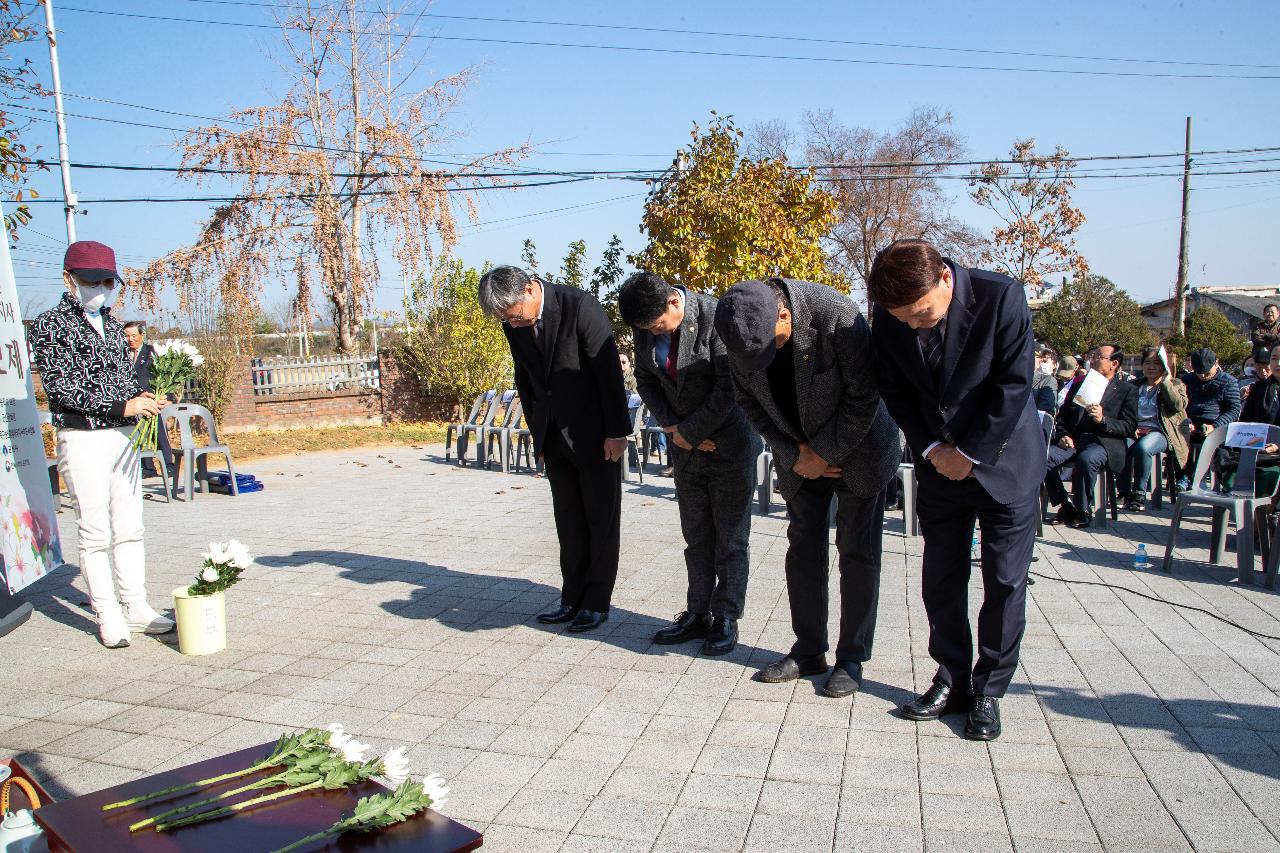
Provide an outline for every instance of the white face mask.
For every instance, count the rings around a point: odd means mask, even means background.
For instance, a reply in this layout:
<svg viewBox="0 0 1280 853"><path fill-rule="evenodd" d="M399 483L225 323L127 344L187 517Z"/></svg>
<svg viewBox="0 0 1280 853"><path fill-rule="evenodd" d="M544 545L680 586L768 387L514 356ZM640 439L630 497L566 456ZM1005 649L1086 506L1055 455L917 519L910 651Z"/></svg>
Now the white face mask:
<svg viewBox="0 0 1280 853"><path fill-rule="evenodd" d="M90 314L96 314L105 308L110 308L114 303L117 293L117 287L98 284L89 284L77 281L77 289L80 303L86 312Z"/></svg>
<svg viewBox="0 0 1280 853"><path fill-rule="evenodd" d="M1044 362L1040 362L1037 367L1038 372L1044 375L1053 375L1056 369L1056 363Z"/></svg>

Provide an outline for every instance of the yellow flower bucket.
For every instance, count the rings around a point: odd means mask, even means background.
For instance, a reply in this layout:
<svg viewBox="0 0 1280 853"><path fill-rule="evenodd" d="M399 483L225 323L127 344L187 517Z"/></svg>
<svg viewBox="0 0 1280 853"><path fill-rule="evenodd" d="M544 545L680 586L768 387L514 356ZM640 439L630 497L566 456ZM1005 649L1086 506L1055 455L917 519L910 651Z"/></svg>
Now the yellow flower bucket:
<svg viewBox="0 0 1280 853"><path fill-rule="evenodd" d="M180 652L185 655L205 655L218 652L226 648L225 596L223 590L207 595L189 596L187 585L173 590L174 605Z"/></svg>

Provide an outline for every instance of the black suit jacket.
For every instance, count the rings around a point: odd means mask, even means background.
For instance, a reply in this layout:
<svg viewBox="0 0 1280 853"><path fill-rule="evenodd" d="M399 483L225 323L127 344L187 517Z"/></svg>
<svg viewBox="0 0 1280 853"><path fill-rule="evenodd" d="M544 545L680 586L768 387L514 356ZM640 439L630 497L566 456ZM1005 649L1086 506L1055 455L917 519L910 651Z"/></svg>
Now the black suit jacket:
<svg viewBox="0 0 1280 853"><path fill-rule="evenodd" d="M153 345L144 342L139 350L136 358L133 362L133 370L139 384L145 392L152 389L152 364L155 354Z"/></svg>
<svg viewBox="0 0 1280 853"><path fill-rule="evenodd" d="M626 390L609 319L597 299L580 289L543 283L542 353L535 344L532 327L514 328L503 324L515 364L515 382L534 441L535 453L541 453L550 429L558 429L569 450L582 462L603 461L603 440L624 437L631 433Z"/></svg>
<svg viewBox="0 0 1280 853"><path fill-rule="evenodd" d="M1122 380L1117 373L1108 384L1102 398L1103 421L1099 423L1087 414L1083 406L1075 404L1074 399L1081 383L1077 383L1068 393L1059 411L1057 430L1054 437L1055 441L1069 435L1078 446L1080 438L1086 435L1095 435L1106 450L1108 467L1118 474L1123 470L1127 449L1126 440L1135 436L1138 419L1137 409L1138 397L1137 388L1132 383Z"/></svg>
<svg viewBox="0 0 1280 853"><path fill-rule="evenodd" d="M736 405L728 354L712 323L718 301L712 296L685 291L685 315L680 327L676 359L676 380L672 380L664 366L656 362L653 334L643 329L635 329L635 373L638 392L659 425L678 427L681 435L695 447L703 440L710 439L716 443L715 455L724 458L738 457L753 445L752 431L742 410Z"/></svg>
<svg viewBox="0 0 1280 853"><path fill-rule="evenodd" d="M1010 277L987 271L960 267L947 260L953 274L953 295L946 321L940 382L936 383L921 354L917 333L877 304L874 310L873 340L881 395L916 457L918 474L932 484L947 483L922 456L934 441L951 443L976 462L972 474L995 500L1006 503L1018 501L1039 487L1046 456L1045 434L1031 396L1034 350L1030 313L1022 285Z"/></svg>

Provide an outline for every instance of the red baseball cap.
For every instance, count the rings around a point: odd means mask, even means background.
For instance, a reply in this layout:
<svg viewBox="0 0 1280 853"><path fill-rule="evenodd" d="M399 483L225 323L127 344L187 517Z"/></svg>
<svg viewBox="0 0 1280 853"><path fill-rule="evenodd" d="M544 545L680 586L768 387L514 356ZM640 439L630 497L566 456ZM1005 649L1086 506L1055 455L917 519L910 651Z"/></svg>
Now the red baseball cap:
<svg viewBox="0 0 1280 853"><path fill-rule="evenodd" d="M69 246L64 256L64 270L71 272L78 278L88 283L97 283L109 280L122 281L117 271L114 251L104 244L94 241L77 241Z"/></svg>

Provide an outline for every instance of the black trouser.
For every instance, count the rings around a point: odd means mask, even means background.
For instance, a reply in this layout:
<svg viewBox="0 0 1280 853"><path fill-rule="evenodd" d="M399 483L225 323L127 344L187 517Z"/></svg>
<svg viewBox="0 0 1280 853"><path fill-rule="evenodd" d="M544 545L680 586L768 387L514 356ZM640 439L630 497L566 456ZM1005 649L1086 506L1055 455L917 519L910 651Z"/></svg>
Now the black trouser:
<svg viewBox="0 0 1280 853"><path fill-rule="evenodd" d="M972 477L956 483L936 475L928 477L919 490L918 510L924 541L923 574L923 598L930 625L929 652L939 666L936 678L953 687L972 687L974 694L999 697L1005 693L1017 665L1020 644L1025 628L1025 603L1027 574L1033 551L1039 503L1035 490L1017 503L999 503ZM975 519L981 524L981 562L984 596L978 619L978 650L975 664L967 598L971 569L971 550Z"/></svg>
<svg viewBox="0 0 1280 853"><path fill-rule="evenodd" d="M750 516L755 477L754 465L760 450L760 440L754 436L742 453L731 455L722 451L687 451L673 445L671 452L682 533L686 543L684 554L688 577L687 610L691 613L704 613L736 619L741 618L748 584Z"/></svg>
<svg viewBox="0 0 1280 853"><path fill-rule="evenodd" d="M1092 501L1097 478L1108 464L1107 453L1102 444L1092 435L1084 435L1077 440L1074 448L1064 448L1055 444L1049 448L1045 484L1050 502L1055 505L1062 505L1068 498L1061 476L1061 468L1068 463L1072 464L1072 483L1074 506L1080 517L1090 517L1093 511Z"/></svg>
<svg viewBox="0 0 1280 853"><path fill-rule="evenodd" d="M785 571L795 642L790 653L796 658L824 654L828 649L829 509L833 495L837 497L836 540L840 578L840 633L836 649L836 661L865 662L871 657L876 618L881 567L881 541L884 510L883 491L870 498L858 498L840 478L823 477L804 481L798 493L787 501L789 524Z"/></svg>
<svg viewBox="0 0 1280 853"><path fill-rule="evenodd" d="M618 570L620 539L621 461L609 462L603 458L603 441L595 453L589 453L590 461L581 461L569 449L553 424L542 449L546 475L552 490L553 508L560 548L560 558L563 582L562 604L607 613Z"/></svg>

